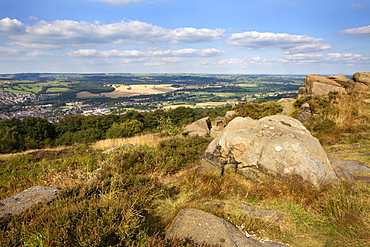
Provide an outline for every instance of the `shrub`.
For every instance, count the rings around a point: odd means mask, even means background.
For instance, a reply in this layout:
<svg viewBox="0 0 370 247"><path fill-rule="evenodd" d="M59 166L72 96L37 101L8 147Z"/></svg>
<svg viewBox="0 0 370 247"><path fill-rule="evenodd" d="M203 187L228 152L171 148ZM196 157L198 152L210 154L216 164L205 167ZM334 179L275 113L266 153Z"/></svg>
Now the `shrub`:
<svg viewBox="0 0 370 247"><path fill-rule="evenodd" d="M272 102L258 103L240 103L235 106L234 109L238 114L239 116L244 117L250 117L254 119L259 119L267 116L274 115L281 112L283 110L282 109L281 105L271 101Z"/></svg>

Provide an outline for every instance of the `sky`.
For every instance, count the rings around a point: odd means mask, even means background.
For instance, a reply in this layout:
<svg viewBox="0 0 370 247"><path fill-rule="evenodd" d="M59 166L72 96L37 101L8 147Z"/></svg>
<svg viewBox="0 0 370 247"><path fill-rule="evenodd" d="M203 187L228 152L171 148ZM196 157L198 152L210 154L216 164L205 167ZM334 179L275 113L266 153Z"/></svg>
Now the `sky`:
<svg viewBox="0 0 370 247"><path fill-rule="evenodd" d="M357 72L370 72L370 0L123 0L0 0L0 74L11 73L193 73L216 74L340 74L351 75Z"/></svg>

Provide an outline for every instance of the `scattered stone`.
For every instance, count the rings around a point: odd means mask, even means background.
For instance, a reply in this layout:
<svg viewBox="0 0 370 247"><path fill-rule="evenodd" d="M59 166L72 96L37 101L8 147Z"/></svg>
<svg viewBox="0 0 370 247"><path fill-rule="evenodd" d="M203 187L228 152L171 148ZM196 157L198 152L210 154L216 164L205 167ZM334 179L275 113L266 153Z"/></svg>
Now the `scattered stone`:
<svg viewBox="0 0 370 247"><path fill-rule="evenodd" d="M370 183L370 177L366 176L352 176L354 175L362 173L370 173L370 168L362 164L361 162L349 160L344 160L332 158L330 160L333 167L337 175L343 179L345 179L349 181L362 181L360 182Z"/></svg>
<svg viewBox="0 0 370 247"><path fill-rule="evenodd" d="M312 113L310 105L307 102L303 104L300 109L296 116L296 119L303 123L306 122L311 119L312 115Z"/></svg>
<svg viewBox="0 0 370 247"><path fill-rule="evenodd" d="M222 202L204 202L203 205L207 205L214 206L218 208L222 209L224 208L226 204Z"/></svg>
<svg viewBox="0 0 370 247"><path fill-rule="evenodd" d="M108 154L112 152L114 152L120 150L126 150L131 148L135 146L134 145L129 143L128 143L115 147L111 148L104 151L103 152L103 153Z"/></svg>
<svg viewBox="0 0 370 247"><path fill-rule="evenodd" d="M185 129L183 132L184 135L193 136L197 136L195 135L201 136L205 136L209 134L212 127L212 125L209 117L205 117L205 118L200 119L193 123L185 127Z"/></svg>
<svg viewBox="0 0 370 247"><path fill-rule="evenodd" d="M258 208L252 205L245 203L241 203L241 207L244 211L246 214L262 218L277 221L279 221L283 219L283 214L280 213L275 210L271 210Z"/></svg>
<svg viewBox="0 0 370 247"><path fill-rule="evenodd" d="M253 239L249 237L228 221L209 213L198 209L188 208L180 211L172 223L166 235L166 239L173 239L178 238L190 240L198 244L205 244L226 247L270 247L287 246L283 244L274 242Z"/></svg>
<svg viewBox="0 0 370 247"><path fill-rule="evenodd" d="M237 172L252 180L260 181L275 175L297 175L317 186L324 184L338 183L339 180L332 167L324 150L317 139L313 137L307 129L297 119L282 115L275 115L256 120L248 118L237 117L232 120L210 144L206 150L199 167L197 171L212 172L222 175L226 172Z"/></svg>
<svg viewBox="0 0 370 247"><path fill-rule="evenodd" d="M296 101L296 99L290 98L283 98L277 101L277 103L283 107L283 111L279 114L285 115L287 115L289 116L294 109L294 104Z"/></svg>
<svg viewBox="0 0 370 247"><path fill-rule="evenodd" d="M18 215L36 205L41 204L46 204L56 199L61 189L56 187L52 187L36 186L23 191L11 197L4 199L0 201L0 220L3 220L15 215Z"/></svg>

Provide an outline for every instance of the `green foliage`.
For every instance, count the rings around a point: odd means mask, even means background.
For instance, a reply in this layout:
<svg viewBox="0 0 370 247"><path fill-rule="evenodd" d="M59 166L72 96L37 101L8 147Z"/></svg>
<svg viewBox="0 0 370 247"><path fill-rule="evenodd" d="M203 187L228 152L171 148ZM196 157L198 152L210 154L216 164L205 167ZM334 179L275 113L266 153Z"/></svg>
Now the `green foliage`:
<svg viewBox="0 0 370 247"><path fill-rule="evenodd" d="M143 123L137 120L131 120L133 121L126 122L120 123L122 124L115 123L109 128L106 134L107 139L108 138L121 138L130 137L140 133L143 131Z"/></svg>
<svg viewBox="0 0 370 247"><path fill-rule="evenodd" d="M234 109L238 114L239 116L244 117L249 117L255 119L260 119L260 118L280 113L282 110L282 106L274 102L266 102L264 103L238 103L234 108Z"/></svg>
<svg viewBox="0 0 370 247"><path fill-rule="evenodd" d="M158 124L155 130L156 133L160 133L165 136L176 136L182 133L182 128L174 123L171 118L167 117L168 118L163 118L159 119Z"/></svg>

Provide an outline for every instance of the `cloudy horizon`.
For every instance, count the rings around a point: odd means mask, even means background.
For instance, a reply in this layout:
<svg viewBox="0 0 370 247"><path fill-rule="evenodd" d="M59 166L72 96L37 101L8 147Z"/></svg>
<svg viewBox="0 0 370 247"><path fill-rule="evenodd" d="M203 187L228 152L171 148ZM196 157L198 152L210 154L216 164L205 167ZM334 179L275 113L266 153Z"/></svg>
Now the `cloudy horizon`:
<svg viewBox="0 0 370 247"><path fill-rule="evenodd" d="M337 11L324 11L330 1L326 0L319 1L315 0L308 5L302 0L273 3L267 0L255 1L249 0L241 3L237 0L225 1L220 0L199 2L191 0L184 3L168 0L67 0L62 3L51 3L46 0L33 1L29 0L0 0L0 73L44 72L65 73L192 73L225 74L348 74L364 71L370 71L370 18L366 14L370 9L369 2L361 1L351 4L347 1L341 0L331 7ZM340 14L346 14L346 21L340 18Z"/></svg>

